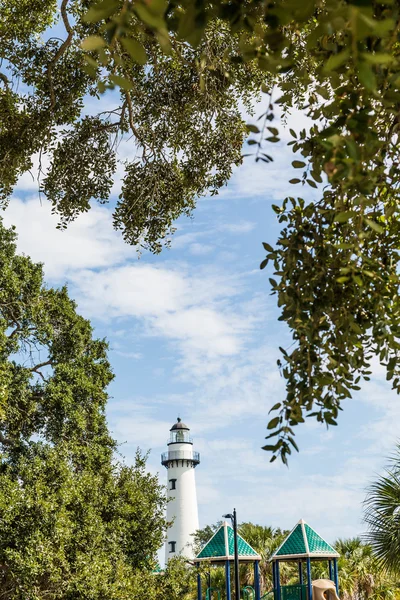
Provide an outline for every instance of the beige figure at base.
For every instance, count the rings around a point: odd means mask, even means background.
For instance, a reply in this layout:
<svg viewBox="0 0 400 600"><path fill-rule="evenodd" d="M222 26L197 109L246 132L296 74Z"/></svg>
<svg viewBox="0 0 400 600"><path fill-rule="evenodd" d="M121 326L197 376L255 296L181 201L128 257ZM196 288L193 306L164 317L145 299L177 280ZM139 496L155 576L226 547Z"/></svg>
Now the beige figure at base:
<svg viewBox="0 0 400 600"><path fill-rule="evenodd" d="M313 600L340 600L337 594L334 582L330 580L326 579L320 579L312 581Z"/></svg>

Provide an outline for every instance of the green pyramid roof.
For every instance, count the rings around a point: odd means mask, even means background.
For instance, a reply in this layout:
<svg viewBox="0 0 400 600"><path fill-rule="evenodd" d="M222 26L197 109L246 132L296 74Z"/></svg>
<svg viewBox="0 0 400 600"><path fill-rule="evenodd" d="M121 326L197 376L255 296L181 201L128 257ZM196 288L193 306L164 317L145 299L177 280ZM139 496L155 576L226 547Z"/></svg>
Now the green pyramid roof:
<svg viewBox="0 0 400 600"><path fill-rule="evenodd" d="M336 558L340 556L330 544L329 544L318 534L302 519L298 522L294 528L274 554L272 560L304 557L317 558Z"/></svg>
<svg viewBox="0 0 400 600"><path fill-rule="evenodd" d="M203 548L197 556L195 560L209 560L215 562L234 559L234 533L232 527L225 522L224 522L214 535ZM240 561L245 561L260 560L261 558L253 548L238 534L238 553Z"/></svg>

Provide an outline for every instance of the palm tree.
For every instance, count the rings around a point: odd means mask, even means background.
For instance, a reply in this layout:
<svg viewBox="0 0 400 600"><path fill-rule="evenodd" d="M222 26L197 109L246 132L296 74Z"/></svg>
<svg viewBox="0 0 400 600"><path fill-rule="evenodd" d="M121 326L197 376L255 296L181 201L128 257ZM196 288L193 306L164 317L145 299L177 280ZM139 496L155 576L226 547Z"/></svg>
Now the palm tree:
<svg viewBox="0 0 400 600"><path fill-rule="evenodd" d="M343 540L339 539L335 544L336 549L340 555L339 564L339 585L344 600L351 599L362 600L371 598L376 587L379 576L379 566L373 554L371 546L364 544L360 538L354 538Z"/></svg>
<svg viewBox="0 0 400 600"><path fill-rule="evenodd" d="M266 592L272 588L272 568L270 560L275 551L283 541L288 533L287 531L282 531L281 529L258 525L251 523L242 523L239 527L239 533L261 557L260 566L260 585L262 593ZM252 575L251 570L247 568L242 568L243 580L247 584L251 584L252 580ZM282 573L284 578L285 573Z"/></svg>
<svg viewBox="0 0 400 600"><path fill-rule="evenodd" d="M369 488L365 504L365 520L370 530L366 537L383 568L400 575L400 444L394 454L390 459L384 474L377 479Z"/></svg>

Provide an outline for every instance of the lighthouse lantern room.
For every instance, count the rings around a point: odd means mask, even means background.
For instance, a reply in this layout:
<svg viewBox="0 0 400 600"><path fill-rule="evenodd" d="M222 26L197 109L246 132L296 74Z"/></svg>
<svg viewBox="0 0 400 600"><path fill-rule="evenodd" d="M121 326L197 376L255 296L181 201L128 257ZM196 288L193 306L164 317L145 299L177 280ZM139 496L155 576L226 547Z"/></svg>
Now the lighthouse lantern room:
<svg viewBox="0 0 400 600"><path fill-rule="evenodd" d="M188 558L194 558L192 546L194 541L192 534L199 529L198 512L194 469L201 462L199 453L193 451L193 442L190 436L190 429L178 418L176 423L172 426L168 443L168 451L161 455L161 464L166 467L168 475L168 490L167 521L173 523L168 530L165 550L166 564L171 557L182 555Z"/></svg>

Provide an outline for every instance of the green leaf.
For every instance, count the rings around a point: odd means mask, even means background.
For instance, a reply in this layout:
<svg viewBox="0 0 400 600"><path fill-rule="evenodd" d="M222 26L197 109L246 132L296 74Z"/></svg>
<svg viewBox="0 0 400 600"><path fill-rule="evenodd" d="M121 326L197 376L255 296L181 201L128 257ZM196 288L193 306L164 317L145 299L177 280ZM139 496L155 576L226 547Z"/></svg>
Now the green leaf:
<svg viewBox="0 0 400 600"><path fill-rule="evenodd" d="M353 275L352 277L354 282L360 287L363 287L364 283L362 278L358 275Z"/></svg>
<svg viewBox="0 0 400 600"><path fill-rule="evenodd" d="M247 124L246 127L247 131L253 133L260 133L260 131L258 127L256 125L252 124Z"/></svg>
<svg viewBox="0 0 400 600"><path fill-rule="evenodd" d="M133 6L136 13L139 18L147 25L153 29L161 31L168 31L164 20L163 15L156 11L152 12L150 4L146 5L136 2L135 2Z"/></svg>
<svg viewBox="0 0 400 600"><path fill-rule="evenodd" d="M296 160L292 162L292 166L295 168L302 168L306 166L306 163L301 161Z"/></svg>
<svg viewBox="0 0 400 600"><path fill-rule="evenodd" d="M376 53L366 52L361 54L362 58L367 62L377 65L386 65L393 62L395 60L394 56L391 55L387 53Z"/></svg>
<svg viewBox="0 0 400 600"><path fill-rule="evenodd" d="M293 129L289 129L289 131L292 136L293 137L297 139L297 135L295 131Z"/></svg>
<svg viewBox="0 0 400 600"><path fill-rule="evenodd" d="M260 265L260 269L262 270L268 265L269 259L267 258L263 260Z"/></svg>
<svg viewBox="0 0 400 600"><path fill-rule="evenodd" d="M136 40L132 38L127 38L125 37L120 40L124 48L129 54L138 64L143 65L148 61L148 59L146 51L142 44Z"/></svg>
<svg viewBox="0 0 400 600"><path fill-rule="evenodd" d="M355 213L351 211L345 211L338 213L334 218L334 222L343 223L348 221L353 217L355 216Z"/></svg>
<svg viewBox="0 0 400 600"><path fill-rule="evenodd" d="M312 175L313 179L319 183L322 183L322 178L320 174L314 170L311 171L311 177Z"/></svg>
<svg viewBox="0 0 400 600"><path fill-rule="evenodd" d="M324 72L333 71L337 69L345 63L346 63L350 56L350 51L347 47L346 49L336 54L331 55L326 62L324 68Z"/></svg>
<svg viewBox="0 0 400 600"><path fill-rule="evenodd" d="M383 227L379 225L379 224L372 220L367 218L364 219L364 220L371 229L378 233L383 233L384 231Z"/></svg>
<svg viewBox="0 0 400 600"><path fill-rule="evenodd" d="M102 37L93 35L84 39L81 43L81 48L86 51L93 51L102 48L106 46L106 42L105 41Z"/></svg>
<svg viewBox="0 0 400 600"><path fill-rule="evenodd" d="M93 5L87 12L83 17L83 21L87 23L95 23L102 20L106 19L118 11L120 7L120 3L119 0L103 0L103 1Z"/></svg>
<svg viewBox="0 0 400 600"><path fill-rule="evenodd" d="M130 90L134 87L133 86L132 82L125 78L118 75L110 75L109 80L113 83L121 88L125 90Z"/></svg>
<svg viewBox="0 0 400 600"><path fill-rule="evenodd" d="M344 243L337 244L335 247L339 249L352 249L355 247L355 243L348 243L342 242Z"/></svg>
<svg viewBox="0 0 400 600"><path fill-rule="evenodd" d="M293 184L297 184L301 182L301 179L295 178L292 179L288 181L290 182L288 183Z"/></svg>
<svg viewBox="0 0 400 600"><path fill-rule="evenodd" d="M365 88L371 91L375 91L377 84L376 77L370 65L364 62L365 63L359 63L358 68L358 74L360 82L364 85Z"/></svg>
<svg viewBox="0 0 400 600"><path fill-rule="evenodd" d="M263 242L262 244L264 248L267 252L274 252L274 250L272 246L270 244Z"/></svg>
<svg viewBox="0 0 400 600"><path fill-rule="evenodd" d="M274 418L268 423L267 429L273 429L277 427L280 422L280 418L279 416Z"/></svg>

